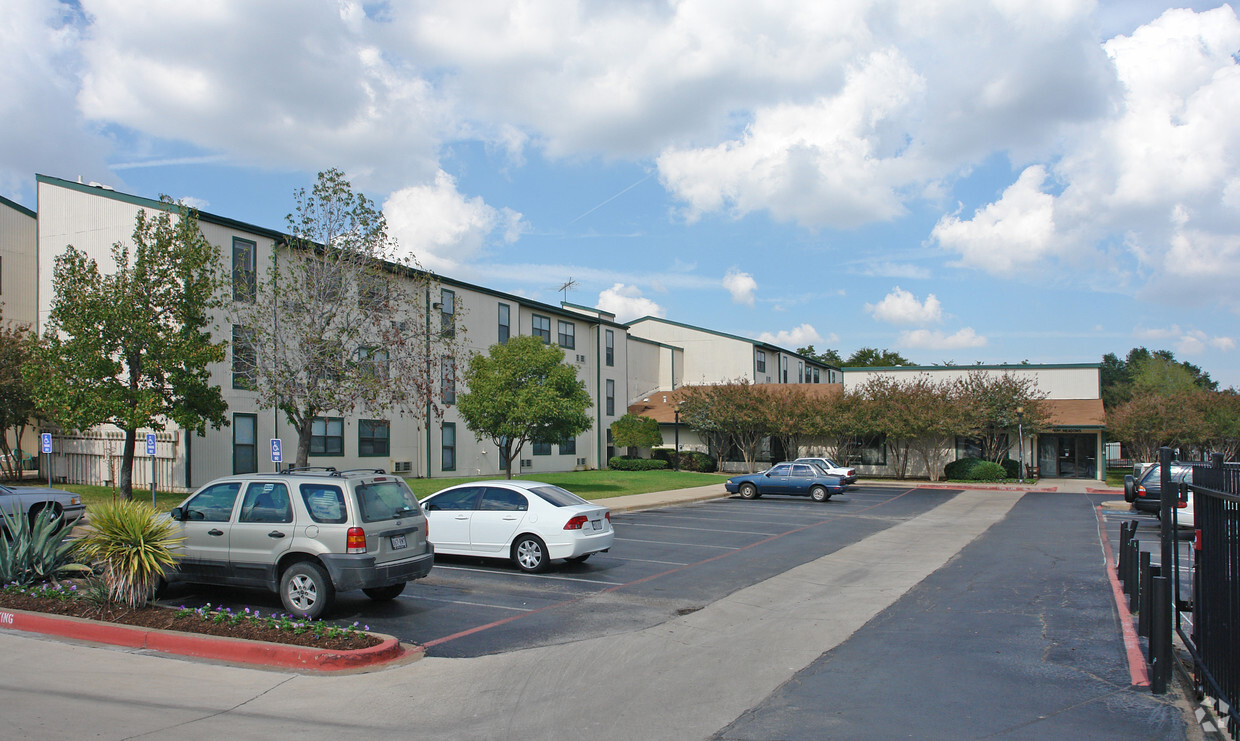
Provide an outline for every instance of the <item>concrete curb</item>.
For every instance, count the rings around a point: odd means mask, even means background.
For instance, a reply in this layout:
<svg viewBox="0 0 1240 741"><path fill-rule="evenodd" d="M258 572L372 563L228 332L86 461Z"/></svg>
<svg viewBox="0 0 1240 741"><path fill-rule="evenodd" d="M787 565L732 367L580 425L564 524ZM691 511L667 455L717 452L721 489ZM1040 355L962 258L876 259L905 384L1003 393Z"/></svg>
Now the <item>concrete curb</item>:
<svg viewBox="0 0 1240 741"><path fill-rule="evenodd" d="M425 650L420 646L404 646L394 637L375 633L382 641L379 645L365 649L342 651L146 628L73 617L2 608L0 612L0 628L164 653L272 668L296 669L305 671L330 672L376 667L415 654L418 659Z"/></svg>

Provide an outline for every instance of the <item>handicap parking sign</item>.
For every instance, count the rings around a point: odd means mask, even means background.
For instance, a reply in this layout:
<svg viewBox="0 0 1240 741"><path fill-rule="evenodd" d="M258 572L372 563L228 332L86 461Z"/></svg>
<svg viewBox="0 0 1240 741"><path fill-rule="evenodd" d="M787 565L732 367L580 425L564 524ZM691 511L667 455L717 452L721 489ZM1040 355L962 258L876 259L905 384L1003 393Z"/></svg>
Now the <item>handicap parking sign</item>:
<svg viewBox="0 0 1240 741"><path fill-rule="evenodd" d="M52 437L51 433L45 433L47 432L41 434L41 453L52 453Z"/></svg>
<svg viewBox="0 0 1240 741"><path fill-rule="evenodd" d="M270 439L271 451L271 462L278 463L282 462L282 458L281 439Z"/></svg>
<svg viewBox="0 0 1240 741"><path fill-rule="evenodd" d="M146 433L146 452L148 456L156 456L156 437L154 433Z"/></svg>

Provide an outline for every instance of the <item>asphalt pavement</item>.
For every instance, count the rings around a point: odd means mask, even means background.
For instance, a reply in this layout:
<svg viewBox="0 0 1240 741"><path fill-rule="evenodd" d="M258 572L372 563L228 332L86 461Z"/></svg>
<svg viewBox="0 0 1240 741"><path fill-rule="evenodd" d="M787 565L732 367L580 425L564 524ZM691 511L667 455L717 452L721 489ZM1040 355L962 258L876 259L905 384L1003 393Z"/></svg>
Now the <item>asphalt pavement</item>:
<svg viewBox="0 0 1240 741"><path fill-rule="evenodd" d="M1091 483L1042 482L1038 487L956 490L928 511L715 601L694 612L633 632L470 658L434 658L346 676L317 676L172 658L139 651L71 643L0 630L0 691L4 736L23 739L100 738L247 738L326 737L678 739L865 738L1191 738L1193 730L1172 695L1157 697L1132 682L1099 541L1095 507L1117 496ZM615 511L724 496L715 486L609 502Z"/></svg>

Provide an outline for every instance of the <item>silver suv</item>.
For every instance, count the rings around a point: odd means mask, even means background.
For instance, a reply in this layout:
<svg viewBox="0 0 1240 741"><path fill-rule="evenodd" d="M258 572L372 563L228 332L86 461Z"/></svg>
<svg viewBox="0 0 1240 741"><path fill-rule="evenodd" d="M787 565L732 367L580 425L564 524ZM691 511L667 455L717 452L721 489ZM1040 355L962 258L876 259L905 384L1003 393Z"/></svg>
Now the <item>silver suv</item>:
<svg viewBox="0 0 1240 741"><path fill-rule="evenodd" d="M360 589L373 600L394 600L409 581L427 576L433 565L433 547L427 540L427 521L417 500L403 479L378 469L348 470L312 467L267 474L247 474L219 478L203 486L170 513L185 539L179 550L180 561L167 580L266 588L278 592L285 608L292 614L316 619L331 608L337 591Z"/></svg>

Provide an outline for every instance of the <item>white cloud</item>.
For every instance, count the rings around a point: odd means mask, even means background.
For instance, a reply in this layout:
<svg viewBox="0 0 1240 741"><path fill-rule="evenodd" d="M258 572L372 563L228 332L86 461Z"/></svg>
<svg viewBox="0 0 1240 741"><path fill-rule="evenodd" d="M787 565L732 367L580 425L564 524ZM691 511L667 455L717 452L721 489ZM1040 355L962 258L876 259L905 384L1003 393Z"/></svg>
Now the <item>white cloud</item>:
<svg viewBox="0 0 1240 741"><path fill-rule="evenodd" d="M1183 356L1200 355L1210 348L1221 351L1228 351L1236 348L1236 343L1233 338L1225 336L1212 336L1199 329L1185 329L1178 325L1173 325L1164 328L1156 327L1135 329L1134 336L1141 341L1168 343L1176 354Z"/></svg>
<svg viewBox="0 0 1240 741"><path fill-rule="evenodd" d="M191 196L185 196L178 199L181 203L190 208L201 211L206 209L210 205L208 200Z"/></svg>
<svg viewBox="0 0 1240 741"><path fill-rule="evenodd" d="M823 342L838 343L838 338L834 333L825 339L819 334L813 326L806 322L790 330L781 330L776 333L764 332L758 335L758 340L787 348L796 348Z"/></svg>
<svg viewBox="0 0 1240 741"><path fill-rule="evenodd" d="M642 296L642 292L637 287L625 285L621 283L615 283L612 287L600 292L596 308L613 313L618 321L625 322L644 316L665 317L665 310L655 302Z"/></svg>
<svg viewBox="0 0 1240 741"><path fill-rule="evenodd" d="M731 268L722 280L722 285L730 294L734 303L754 306L754 294L757 288L757 283L750 274Z"/></svg>
<svg viewBox="0 0 1240 741"><path fill-rule="evenodd" d="M924 267L907 263L899 263L887 261L883 261L868 265L858 271L860 274L873 277L907 279L931 279L931 271Z"/></svg>
<svg viewBox="0 0 1240 741"><path fill-rule="evenodd" d="M1016 182L1005 190L1001 198L976 212L971 220L961 220L952 214L942 217L932 231L932 238L945 248L959 252L962 265L980 268L992 273L1009 274L1023 267L1042 264L1049 256L1061 253L1069 243L1056 235L1053 197L1042 190L1046 175L1045 167L1036 164L1025 169Z"/></svg>
<svg viewBox="0 0 1240 741"><path fill-rule="evenodd" d="M457 191L454 179L444 171L438 171L433 184L409 187L393 192L383 204L390 234L397 239L402 251L417 258L422 266L439 271L454 268L476 256L492 233L499 231L503 242L511 243L519 237L523 227L520 214L506 208L496 209L488 205L479 197L467 198Z"/></svg>
<svg viewBox="0 0 1240 741"><path fill-rule="evenodd" d="M945 335L942 331L921 329L906 331L902 332L898 338L896 343L899 347L933 350L949 350L982 347L988 343L987 337L978 335L972 328L964 328L951 335Z"/></svg>
<svg viewBox="0 0 1240 741"><path fill-rule="evenodd" d="M865 307L876 319L894 324L921 324L936 323L942 320L942 311L940 302L934 294L928 294L924 302L919 302L915 295L896 286L886 297L876 304L866 304Z"/></svg>

